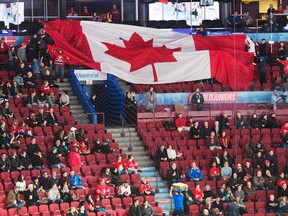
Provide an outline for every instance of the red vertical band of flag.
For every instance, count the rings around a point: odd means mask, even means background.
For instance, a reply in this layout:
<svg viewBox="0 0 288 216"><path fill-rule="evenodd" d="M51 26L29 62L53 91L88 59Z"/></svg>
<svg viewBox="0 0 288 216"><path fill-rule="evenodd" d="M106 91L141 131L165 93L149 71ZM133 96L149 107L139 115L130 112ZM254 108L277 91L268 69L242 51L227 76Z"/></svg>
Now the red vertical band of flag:
<svg viewBox="0 0 288 216"><path fill-rule="evenodd" d="M165 4L168 4L168 0L159 0L159 2L161 2Z"/></svg>

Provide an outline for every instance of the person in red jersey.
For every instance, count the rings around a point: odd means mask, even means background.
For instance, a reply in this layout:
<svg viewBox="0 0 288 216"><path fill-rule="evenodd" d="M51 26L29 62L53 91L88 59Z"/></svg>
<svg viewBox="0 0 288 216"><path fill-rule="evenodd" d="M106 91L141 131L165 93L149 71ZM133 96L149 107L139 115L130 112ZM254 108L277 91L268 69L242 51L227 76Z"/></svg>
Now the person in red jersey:
<svg viewBox="0 0 288 216"><path fill-rule="evenodd" d="M286 122L285 123L281 128L280 133L280 134L282 138L282 141L284 149L288 148L288 121Z"/></svg>
<svg viewBox="0 0 288 216"><path fill-rule="evenodd" d="M178 118L176 118L175 123L175 125L178 131L180 132L184 130L190 131L190 127L188 127L186 126L187 120L185 117L183 117L182 113L179 113L178 116Z"/></svg>
<svg viewBox="0 0 288 216"><path fill-rule="evenodd" d="M4 38L1 38L0 43L0 70L7 68L8 62L8 52L9 48Z"/></svg>
<svg viewBox="0 0 288 216"><path fill-rule="evenodd" d="M96 187L96 197L97 195L100 196L101 199L108 198L114 198L111 195L110 189L108 185L105 183L105 179L104 178L100 178L99 180L99 184Z"/></svg>
<svg viewBox="0 0 288 216"><path fill-rule="evenodd" d="M134 159L133 155L128 155L128 160L126 162L126 167L129 173L130 174L134 174L134 173L138 174L136 173L140 172L142 171L137 168L139 168L138 165Z"/></svg>
<svg viewBox="0 0 288 216"><path fill-rule="evenodd" d="M141 185L140 183L139 189L140 195L144 196L147 195L153 195L155 194L154 190L152 186L147 180L144 176L141 180Z"/></svg>
<svg viewBox="0 0 288 216"><path fill-rule="evenodd" d="M128 173L125 161L123 160L121 155L118 155L117 158L117 160L112 163L112 164L115 169L114 172L116 173L117 171L119 175L125 174L129 174Z"/></svg>
<svg viewBox="0 0 288 216"><path fill-rule="evenodd" d="M196 184L195 190L194 188L192 191L192 192L194 196L194 201L199 203L199 204L203 202L203 198L204 194L203 190L201 189L199 184Z"/></svg>

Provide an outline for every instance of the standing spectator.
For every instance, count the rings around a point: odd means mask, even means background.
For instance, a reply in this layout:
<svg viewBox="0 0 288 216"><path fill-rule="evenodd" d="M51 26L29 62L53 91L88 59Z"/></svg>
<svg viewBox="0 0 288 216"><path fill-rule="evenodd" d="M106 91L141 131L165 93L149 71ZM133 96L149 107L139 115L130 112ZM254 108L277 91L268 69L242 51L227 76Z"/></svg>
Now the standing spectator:
<svg viewBox="0 0 288 216"><path fill-rule="evenodd" d="M183 179L185 176L177 166L176 163L173 162L171 166L167 172L167 173L166 177L169 184L181 182L184 182Z"/></svg>
<svg viewBox="0 0 288 216"><path fill-rule="evenodd" d="M267 61L266 57L262 57L264 56L260 57L257 60L258 65L259 77L259 81L261 85L267 82L266 79L266 69Z"/></svg>
<svg viewBox="0 0 288 216"><path fill-rule="evenodd" d="M208 32L207 31L202 24L201 26L200 24L199 30L195 33L203 36L208 36Z"/></svg>
<svg viewBox="0 0 288 216"><path fill-rule="evenodd" d="M63 83L64 81L65 66L65 62L68 58L63 55L63 51L60 49L59 48L58 53L55 57L55 63L54 61L55 67L55 71L57 75L57 80Z"/></svg>
<svg viewBox="0 0 288 216"><path fill-rule="evenodd" d="M268 26L268 32L277 32L278 25L276 17L274 13L270 13L268 16L267 20Z"/></svg>
<svg viewBox="0 0 288 216"><path fill-rule="evenodd" d="M285 56L287 57L283 60L280 60L278 57L277 60L278 62L283 65L284 70L283 79L284 82L287 82L288 74L288 56Z"/></svg>
<svg viewBox="0 0 288 216"><path fill-rule="evenodd" d="M277 108L277 102L281 100L282 100L282 99L281 95L279 95L277 90L274 90L272 95L271 98L271 103L273 106L273 110L276 110ZM288 64L287 65L288 67Z"/></svg>
<svg viewBox="0 0 288 216"><path fill-rule="evenodd" d="M88 10L87 6L84 6L82 12L81 11L81 16L90 16L91 15Z"/></svg>
<svg viewBox="0 0 288 216"><path fill-rule="evenodd" d="M265 57L266 59L266 41L264 38L261 40L261 44L259 46L258 53L259 57ZM258 45L257 43L256 45Z"/></svg>
<svg viewBox="0 0 288 216"><path fill-rule="evenodd" d="M33 186L33 184L29 184L26 191L24 193L24 199L28 207L31 206L38 206L40 205L40 201L37 191Z"/></svg>
<svg viewBox="0 0 288 216"><path fill-rule="evenodd" d="M0 43L0 70L2 70L6 68L7 68L8 60L8 52L9 48L6 42L5 43L5 38L3 38L5 37L1 38Z"/></svg>
<svg viewBox="0 0 288 216"><path fill-rule="evenodd" d="M147 104L146 111L155 112L156 104L156 98L157 100L156 93L154 91L154 87L152 86L151 85L149 90L145 95L147 102Z"/></svg>
<svg viewBox="0 0 288 216"><path fill-rule="evenodd" d="M229 27L235 29L241 27L241 20L240 16L239 16L237 11L236 11L228 17L226 21L228 26Z"/></svg>
<svg viewBox="0 0 288 216"><path fill-rule="evenodd" d="M39 58L34 58L33 61L32 66L33 74L36 78L40 78L41 77L40 70L40 66L42 62L43 58L42 56L41 58L37 59Z"/></svg>
<svg viewBox="0 0 288 216"><path fill-rule="evenodd" d="M147 196L156 194L154 192L154 190L152 186L144 176L141 180L141 183L139 187L139 191L142 196Z"/></svg>
<svg viewBox="0 0 288 216"><path fill-rule="evenodd" d="M287 56L287 46L285 45L283 41L282 40L279 44L278 49L278 59L281 60L285 60Z"/></svg>
<svg viewBox="0 0 288 216"><path fill-rule="evenodd" d="M125 180L123 184L119 186L117 194L118 194L118 197L122 198L131 196L131 188L129 184L129 181L127 180Z"/></svg>
<svg viewBox="0 0 288 216"><path fill-rule="evenodd" d="M22 200L21 200L19 191L20 187L15 185L14 190L12 190L8 193L7 198L7 208L14 208L21 209L25 204L26 203Z"/></svg>
<svg viewBox="0 0 288 216"><path fill-rule="evenodd" d="M120 23L121 19L121 14L119 10L117 9L117 5L115 4L113 4L112 8L109 13L110 15L110 16L112 23Z"/></svg>
<svg viewBox="0 0 288 216"><path fill-rule="evenodd" d="M160 166L160 162L164 161L162 162L168 161L167 149L166 151L164 144L160 144L160 147L157 149L155 158L156 162L156 170L159 170ZM287 135L288 133L288 126L287 127ZM286 123L288 124L288 122Z"/></svg>
<svg viewBox="0 0 288 216"><path fill-rule="evenodd" d="M61 200L60 190L59 192L58 188L56 184L53 184L51 188L48 192L48 203L52 204L53 203L57 203L59 204L63 202L62 198Z"/></svg>
<svg viewBox="0 0 288 216"><path fill-rule="evenodd" d="M198 88L196 88L195 92L192 97L191 100L192 103L194 107L194 110L199 111L203 109L204 102L204 98L202 94L200 93L200 89Z"/></svg>
<svg viewBox="0 0 288 216"><path fill-rule="evenodd" d="M20 62L25 62L27 61L26 50L27 44L24 42L22 43L20 48L18 48L17 53L18 58Z"/></svg>
<svg viewBox="0 0 288 216"><path fill-rule="evenodd" d="M278 9L274 12L277 14L283 14L284 10L281 3L280 5L279 3Z"/></svg>
<svg viewBox="0 0 288 216"><path fill-rule="evenodd" d="M188 131L190 130L190 127L186 127L186 125L187 119L184 117L183 117L182 113L178 113L178 118L176 118L175 123L175 125L178 131L181 132L185 130Z"/></svg>
<svg viewBox="0 0 288 216"><path fill-rule="evenodd" d="M15 70L16 70L16 61L18 60L17 53L14 46L12 45L10 45L8 52L9 59L8 66L8 71Z"/></svg>
<svg viewBox="0 0 288 216"><path fill-rule="evenodd" d="M188 171L188 175L187 175L190 181L196 181L194 182L202 181L203 179L203 175L201 170L199 170L201 169L197 167L196 162L193 162L192 161L191 166Z"/></svg>
<svg viewBox="0 0 288 216"><path fill-rule="evenodd" d="M71 170L69 176L68 175L69 184L71 189L85 189L85 188L82 184L82 179L79 175L75 174L75 171L73 170Z"/></svg>
<svg viewBox="0 0 288 216"><path fill-rule="evenodd" d="M34 33L30 40L29 47L27 53L29 62L30 60L31 62L34 58L38 58L39 56L39 52L38 45L39 47L38 40L39 42L38 35L35 33Z"/></svg>
<svg viewBox="0 0 288 216"><path fill-rule="evenodd" d="M173 190L174 188L175 187L171 186L169 194L170 194L170 196L173 200L174 204L174 208L173 215L185 216L184 215L184 198L183 194L179 193L177 190Z"/></svg>
<svg viewBox="0 0 288 216"><path fill-rule="evenodd" d="M288 121L281 127L280 134L281 136L284 149L286 149L288 146Z"/></svg>
<svg viewBox="0 0 288 216"><path fill-rule="evenodd" d="M11 164L9 159L7 158L6 153L2 153L1 155L0 164L0 171L3 172L10 172L11 168Z"/></svg>
<svg viewBox="0 0 288 216"><path fill-rule="evenodd" d="M68 155L68 163L70 166L71 167L81 167L82 165L81 158L79 152L79 150L77 146L75 146Z"/></svg>
<svg viewBox="0 0 288 216"><path fill-rule="evenodd" d="M43 165L43 155L41 150L39 146L36 142L36 138L35 137L31 137L31 139L30 143L27 147L27 151L28 155L31 160L32 164L34 168L39 169L41 170L44 166Z"/></svg>
<svg viewBox="0 0 288 216"><path fill-rule="evenodd" d="M73 127L71 127L69 133L67 135L67 143L70 144L75 140L76 140L76 132L77 128Z"/></svg>
<svg viewBox="0 0 288 216"><path fill-rule="evenodd" d="M60 107L67 106L69 106L69 102L70 104L69 99L68 91L66 90L64 90L59 100L59 103Z"/></svg>
<svg viewBox="0 0 288 216"><path fill-rule="evenodd" d="M248 20L248 24L251 25L253 22L253 20L248 10L246 10L243 15L242 18L242 23L247 23L247 19Z"/></svg>

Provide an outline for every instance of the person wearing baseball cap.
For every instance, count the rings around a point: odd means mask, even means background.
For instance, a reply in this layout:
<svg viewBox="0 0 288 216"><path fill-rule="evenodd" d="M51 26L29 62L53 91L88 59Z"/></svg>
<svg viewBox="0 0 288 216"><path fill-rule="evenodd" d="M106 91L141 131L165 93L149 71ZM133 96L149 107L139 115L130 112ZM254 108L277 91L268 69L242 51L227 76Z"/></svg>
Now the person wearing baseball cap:
<svg viewBox="0 0 288 216"><path fill-rule="evenodd" d="M22 200L21 200L19 191L20 189L20 187L19 186L15 186L14 189L9 192L7 198L7 206L5 207L10 208L14 208L21 209L25 204L26 203Z"/></svg>

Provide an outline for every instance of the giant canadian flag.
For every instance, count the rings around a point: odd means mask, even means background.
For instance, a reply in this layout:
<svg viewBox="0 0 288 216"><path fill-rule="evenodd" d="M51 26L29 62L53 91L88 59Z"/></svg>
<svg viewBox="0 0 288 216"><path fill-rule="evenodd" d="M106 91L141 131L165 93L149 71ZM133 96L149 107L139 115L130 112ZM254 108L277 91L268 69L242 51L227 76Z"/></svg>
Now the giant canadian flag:
<svg viewBox="0 0 288 216"><path fill-rule="evenodd" d="M234 89L247 89L252 81L253 75L253 55L245 51L245 35L216 36L206 37L199 35L188 35L170 31L125 25L87 21L64 21L56 20L50 22L44 23L46 32L54 39L55 44L50 49L60 48L69 58L71 63L84 65L91 68L97 69L103 72L112 74L128 82L139 84L158 84L198 80L210 78L214 78L223 84L230 86Z"/></svg>

